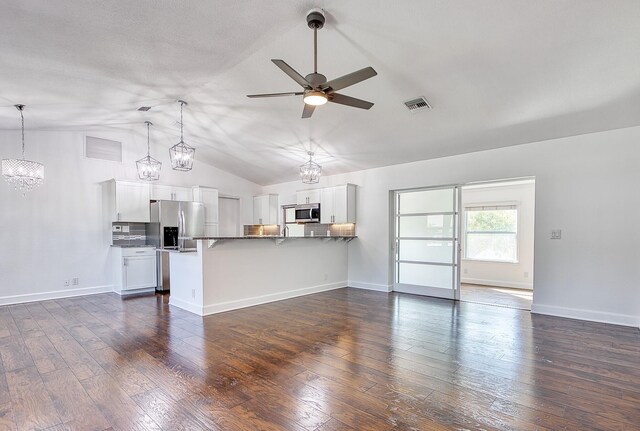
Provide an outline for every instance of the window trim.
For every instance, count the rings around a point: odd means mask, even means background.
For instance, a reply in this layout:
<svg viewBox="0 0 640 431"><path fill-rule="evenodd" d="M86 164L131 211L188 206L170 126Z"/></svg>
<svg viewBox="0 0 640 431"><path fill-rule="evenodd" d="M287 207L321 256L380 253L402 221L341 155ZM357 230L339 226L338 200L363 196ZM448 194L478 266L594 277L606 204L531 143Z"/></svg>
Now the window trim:
<svg viewBox="0 0 640 431"><path fill-rule="evenodd" d="M468 203L463 206L464 219L460 226L462 227L461 242L462 251L460 257L462 261L508 264L518 264L520 256L520 206L520 202L516 201L504 201L502 202L494 202ZM467 211L508 209L503 207L513 207L516 211L516 230L515 234L516 246L516 255L514 260L488 259L467 258L467 237L468 233L467 226ZM511 234L514 232L487 232L487 234ZM481 234L485 232L474 232L471 233Z"/></svg>

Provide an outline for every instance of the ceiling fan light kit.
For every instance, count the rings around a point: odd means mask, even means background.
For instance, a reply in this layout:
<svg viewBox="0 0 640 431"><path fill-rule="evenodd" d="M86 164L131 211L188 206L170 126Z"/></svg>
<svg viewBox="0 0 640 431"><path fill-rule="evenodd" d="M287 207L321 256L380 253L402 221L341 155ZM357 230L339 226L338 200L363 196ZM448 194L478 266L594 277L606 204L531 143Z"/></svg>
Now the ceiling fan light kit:
<svg viewBox="0 0 640 431"><path fill-rule="evenodd" d="M306 17L308 26L314 31L314 71L304 77L281 59L272 59L273 63L303 88L303 92L293 92L258 94L248 95L249 98L259 98L303 95L304 106L302 118L310 118L316 107L330 102L367 110L372 107L373 103L340 94L336 92L377 75L376 71L371 66L329 81L325 76L317 72L317 32L324 27L325 21L324 10L316 8L308 12Z"/></svg>

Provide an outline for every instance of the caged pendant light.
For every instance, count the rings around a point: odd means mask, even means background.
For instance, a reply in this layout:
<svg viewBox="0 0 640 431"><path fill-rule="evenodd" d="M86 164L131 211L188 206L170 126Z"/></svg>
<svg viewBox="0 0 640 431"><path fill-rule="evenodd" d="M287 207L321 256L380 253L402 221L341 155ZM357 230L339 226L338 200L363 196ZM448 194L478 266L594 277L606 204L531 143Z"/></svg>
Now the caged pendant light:
<svg viewBox="0 0 640 431"><path fill-rule="evenodd" d="M309 184L313 184L318 183L322 172L322 167L317 163L313 159L314 153L310 151L308 153L309 157L309 161L301 165L299 169L302 183Z"/></svg>
<svg viewBox="0 0 640 431"><path fill-rule="evenodd" d="M188 103L182 100L177 100L180 105L180 142L169 149L172 167L174 170L183 171L190 171L193 166L195 152L195 148L188 145L184 142L183 135L183 107Z"/></svg>
<svg viewBox="0 0 640 431"><path fill-rule="evenodd" d="M36 187L40 186L44 181L44 165L38 162L30 161L25 159L24 119L23 113L24 105L14 105L20 113L21 119L22 143L22 159L3 159L1 165L2 175L9 184L13 186L16 190L20 190L24 196L26 192L30 191Z"/></svg>
<svg viewBox="0 0 640 431"><path fill-rule="evenodd" d="M150 127L152 123L148 121L144 121L147 126L147 156L143 158L136 161L137 170L139 179L149 181L154 181L159 179L162 163L150 156Z"/></svg>

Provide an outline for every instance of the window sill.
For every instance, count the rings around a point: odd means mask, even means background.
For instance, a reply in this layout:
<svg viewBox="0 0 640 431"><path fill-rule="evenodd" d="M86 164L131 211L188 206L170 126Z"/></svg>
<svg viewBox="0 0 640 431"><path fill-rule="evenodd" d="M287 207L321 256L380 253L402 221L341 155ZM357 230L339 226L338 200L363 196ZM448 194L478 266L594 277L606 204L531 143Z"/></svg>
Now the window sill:
<svg viewBox="0 0 640 431"><path fill-rule="evenodd" d="M512 264L518 264L519 262L518 260L514 261L494 260L481 259L465 258L461 258L461 261L476 262L491 263Z"/></svg>

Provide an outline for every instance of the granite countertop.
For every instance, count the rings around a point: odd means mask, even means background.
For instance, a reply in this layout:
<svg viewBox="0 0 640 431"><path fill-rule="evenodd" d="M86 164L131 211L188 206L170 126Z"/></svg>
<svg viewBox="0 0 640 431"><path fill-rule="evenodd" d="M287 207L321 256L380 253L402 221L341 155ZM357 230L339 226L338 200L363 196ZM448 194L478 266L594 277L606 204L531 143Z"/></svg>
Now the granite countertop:
<svg viewBox="0 0 640 431"><path fill-rule="evenodd" d="M111 245L111 247L126 248L155 248L155 246L151 245Z"/></svg>
<svg viewBox="0 0 640 431"><path fill-rule="evenodd" d="M224 237L193 237L192 240L236 240L259 239L287 239L285 240L294 239L353 239L358 237L356 236L312 236L314 237L309 236L301 237L297 236L265 235L259 236L246 236Z"/></svg>

